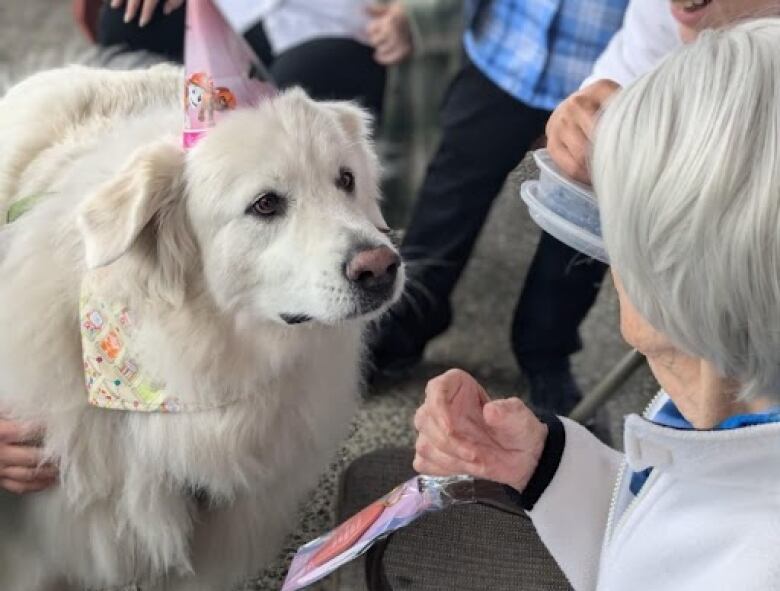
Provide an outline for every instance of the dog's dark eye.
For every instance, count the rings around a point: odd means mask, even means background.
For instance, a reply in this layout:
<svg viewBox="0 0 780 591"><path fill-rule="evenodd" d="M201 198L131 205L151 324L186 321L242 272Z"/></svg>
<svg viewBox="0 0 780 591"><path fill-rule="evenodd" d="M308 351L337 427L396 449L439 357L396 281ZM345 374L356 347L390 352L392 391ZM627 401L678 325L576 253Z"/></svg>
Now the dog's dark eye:
<svg viewBox="0 0 780 591"><path fill-rule="evenodd" d="M336 185L339 189L344 191L349 194L353 194L355 187L355 181L354 174L349 169L342 167L339 172L339 176L336 181Z"/></svg>
<svg viewBox="0 0 780 591"><path fill-rule="evenodd" d="M284 199L279 195L273 192L268 192L259 196L247 209L247 213L250 214L261 217L268 217L276 215L283 212L284 204Z"/></svg>

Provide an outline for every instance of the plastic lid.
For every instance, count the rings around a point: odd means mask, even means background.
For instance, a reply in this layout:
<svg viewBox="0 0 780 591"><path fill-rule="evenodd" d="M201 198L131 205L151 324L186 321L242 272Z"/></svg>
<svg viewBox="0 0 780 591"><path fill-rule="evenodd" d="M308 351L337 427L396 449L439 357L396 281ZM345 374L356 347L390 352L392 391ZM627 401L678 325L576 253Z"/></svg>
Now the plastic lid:
<svg viewBox="0 0 780 591"><path fill-rule="evenodd" d="M596 201L592 187L576 181L567 177L554 162L547 149L541 149L533 152L534 159L542 174L547 174L553 177L554 181L566 189L577 194L583 198L594 202Z"/></svg>
<svg viewBox="0 0 780 591"><path fill-rule="evenodd" d="M565 244L577 250L590 257L609 264L609 259L600 234L595 232L592 227L584 227L571 221L562 215L556 209L548 206L549 199L541 194L541 181L527 181L522 184L520 192L522 198L529 208L529 212L534 222L545 231Z"/></svg>

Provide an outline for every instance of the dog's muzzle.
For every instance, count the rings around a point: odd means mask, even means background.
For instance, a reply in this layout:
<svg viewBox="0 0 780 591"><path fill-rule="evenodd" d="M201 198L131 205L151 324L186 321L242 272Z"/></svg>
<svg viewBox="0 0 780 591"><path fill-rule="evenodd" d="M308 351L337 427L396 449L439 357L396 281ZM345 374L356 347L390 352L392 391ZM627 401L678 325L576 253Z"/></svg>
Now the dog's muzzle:
<svg viewBox="0 0 780 591"><path fill-rule="evenodd" d="M401 264L401 259L397 252L387 246L361 246L354 249L348 258L344 268L344 273L356 298L358 315L368 313L379 308L390 300L394 296L398 274Z"/></svg>

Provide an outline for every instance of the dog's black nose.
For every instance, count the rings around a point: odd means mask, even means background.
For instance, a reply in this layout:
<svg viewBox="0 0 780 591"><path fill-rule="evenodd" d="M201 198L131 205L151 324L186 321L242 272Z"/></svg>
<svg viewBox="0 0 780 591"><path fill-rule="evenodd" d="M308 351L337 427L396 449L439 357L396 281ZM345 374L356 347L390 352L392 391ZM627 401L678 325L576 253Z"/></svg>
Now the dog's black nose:
<svg viewBox="0 0 780 591"><path fill-rule="evenodd" d="M368 290L387 287L395 281L400 263L400 256L387 245L360 250L354 253L348 261L345 268L345 273L348 280L359 287Z"/></svg>

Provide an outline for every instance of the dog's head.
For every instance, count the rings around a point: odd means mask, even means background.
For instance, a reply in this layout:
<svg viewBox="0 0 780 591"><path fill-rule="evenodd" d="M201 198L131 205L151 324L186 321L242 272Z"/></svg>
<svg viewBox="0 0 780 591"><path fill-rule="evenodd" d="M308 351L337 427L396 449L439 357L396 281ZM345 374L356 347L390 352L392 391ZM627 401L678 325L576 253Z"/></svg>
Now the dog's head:
<svg viewBox="0 0 780 591"><path fill-rule="evenodd" d="M369 137L369 117L360 109L348 103L315 103L299 90L284 93L255 109L234 112L215 128L188 154L170 142L155 143L139 150L121 172L84 202L78 215L90 267L106 266L127 253L139 256L155 271L149 283L169 301L181 296L194 273L200 273L219 308L244 316L290 324L314 321L329 324L353 318L367 318L381 313L401 292L404 271L398 253L391 244L378 204L378 164Z"/></svg>

